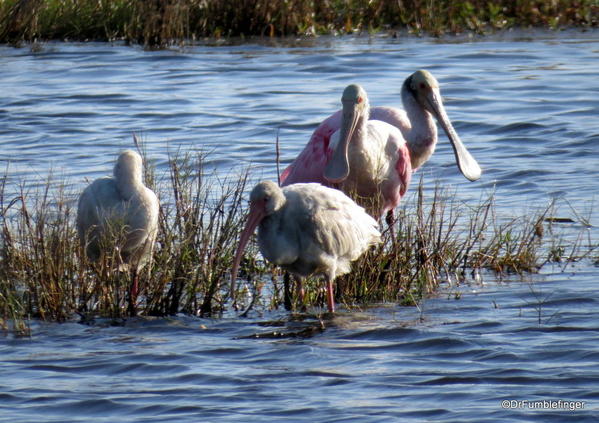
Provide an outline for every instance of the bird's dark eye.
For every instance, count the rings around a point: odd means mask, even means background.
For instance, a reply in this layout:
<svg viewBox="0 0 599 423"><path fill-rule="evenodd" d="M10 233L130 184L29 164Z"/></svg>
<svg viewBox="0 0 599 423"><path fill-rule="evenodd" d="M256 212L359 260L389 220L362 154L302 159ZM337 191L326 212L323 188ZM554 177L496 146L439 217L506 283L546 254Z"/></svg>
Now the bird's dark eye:
<svg viewBox="0 0 599 423"><path fill-rule="evenodd" d="M411 76L407 78L405 82L406 88L413 94L416 89L416 85L414 80L413 82L413 77Z"/></svg>

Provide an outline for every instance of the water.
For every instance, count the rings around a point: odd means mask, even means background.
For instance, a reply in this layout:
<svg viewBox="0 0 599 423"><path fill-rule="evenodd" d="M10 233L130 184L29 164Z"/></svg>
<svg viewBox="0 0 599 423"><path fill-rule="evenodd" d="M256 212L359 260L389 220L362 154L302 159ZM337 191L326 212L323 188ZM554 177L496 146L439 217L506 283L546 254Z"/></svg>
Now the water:
<svg viewBox="0 0 599 423"><path fill-rule="evenodd" d="M448 141L442 135L435 155L420 172L428 189L438 182L451 189L465 205L495 191L498 214L509 217L559 199L558 217L571 217L576 223L558 225L567 237L579 234L583 217L598 225L593 205L598 177L599 109L599 43L596 31L526 35L455 42L423 39L349 38L291 42L189 47L183 50L150 52L120 45L47 43L38 51L0 46L0 159L9 166L8 180L34 187L52 168L78 189L86 180L110 173L117 151L131 146L131 132L139 132L160 172L175 151L209 151L209 164L222 174L234 173L251 164L253 178L275 178L274 141L280 130L282 164L289 163L302 148L316 124L339 106L341 90L351 81L363 84L373 105L400 105L399 91L404 78L419 67L428 69L439 79L449 117L484 171L481 181L469 184L457 171ZM341 309L333 319L320 322L316 315L293 316L281 311L212 320L183 316L160 319L136 318L116 325L100 320L91 325L32 322L32 339L4 338L0 341L0 422L267 421L408 421L502 422L507 421L599 421L599 324L596 318L598 269L588 259L568 267L546 266L540 274L499 280L492 274L483 274L483 282L444 287L418 309L390 304L368 306L361 311ZM535 407L501 408L503 400L542 402ZM557 400L568 401L574 410L541 408ZM598 231L593 227L582 234L596 240Z"/></svg>

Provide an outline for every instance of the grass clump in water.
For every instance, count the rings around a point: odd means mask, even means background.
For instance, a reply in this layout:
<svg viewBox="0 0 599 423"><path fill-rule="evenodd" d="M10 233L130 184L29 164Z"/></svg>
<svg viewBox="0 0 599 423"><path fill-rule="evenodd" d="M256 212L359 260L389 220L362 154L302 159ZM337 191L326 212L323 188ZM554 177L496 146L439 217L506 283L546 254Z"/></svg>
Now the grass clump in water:
<svg viewBox="0 0 599 423"><path fill-rule="evenodd" d="M386 301L397 302L407 305L413 305L438 289L440 283L445 282L453 283L465 280L478 280L481 270L491 270L498 273L516 273L537 272L541 266L545 248L540 235L535 230L552 207L531 216L524 216L501 222L496 215L493 195L473 207L462 203L437 186L432 194L431 199L426 201L422 180L415 195L415 211L414 201L404 200L397 219L397 245L393 248L389 231L385 232L383 244L372 250L355 263L351 273L339 279L338 300L350 305Z"/></svg>
<svg viewBox="0 0 599 423"><path fill-rule="evenodd" d="M242 197L246 187L248 176L247 171L237 179L222 179L215 175L207 177L204 173L204 155L193 157L188 155L170 161L169 178L162 191L171 191L167 197L172 201L161 208L158 248L151 278L147 282L146 313L156 315L167 315L182 312L190 314L209 315L223 310L226 299L220 289L230 271L238 235L244 222L245 209Z"/></svg>
<svg viewBox="0 0 599 423"><path fill-rule="evenodd" d="M561 257L566 262L571 262L588 255L589 248L577 240L564 244L553 230L544 231L544 227L551 224L550 215L554 212L555 204L551 203L544 209L517 217L500 217L496 214L494 194L474 205L464 204L438 185L428 199L421 181L415 193L403 200L397 217L395 246L388 228L383 233L383 242L369 251L353 263L351 272L336 279L335 301L353 306L384 302L391 302L406 305L415 305L428 295L436 291L442 282L457 283L464 281L480 282L483 270L501 274L513 274L536 273L546 264L554 260L556 248L569 249L570 255ZM325 289L321 278L311 278L306 281L305 305L326 307ZM264 296L265 303L273 307L294 302L284 301L285 291L281 285L281 270L272 269L272 291ZM256 302L265 284L264 277L256 277L254 281L254 288L250 308Z"/></svg>
<svg viewBox="0 0 599 423"><path fill-rule="evenodd" d="M219 315L228 309L229 274L240 231L245 222L248 173L224 179L215 174L207 175L203 164L206 157L200 154L176 156L170 160L167 172L159 179L151 166L146 166L146 184L157 193L161 204L158 235L151 263L139 274L139 296L135 304L129 305L127 296L131 281L131 273L115 271L115 255L107 254L99 263L89 263L77 239L75 200L77 194L67 191L65 183L55 184L51 176L42 188L28 191L22 183L11 198L4 183L0 184L0 320L4 329L27 333L26 319L30 317L54 321L64 321L80 315L84 321L97 316L119 318L129 316L131 305L136 314L162 316L183 313L202 316ZM553 205L536 214L507 220L496 217L493 196L472 207L466 206L438 187L427 198L421 182L415 193L404 200L398 216L396 246L392 245L389 231L384 232L384 244L374 248L354 263L352 272L337 279L336 297L338 302L356 306L380 302L415 304L435 290L441 282L473 278L484 268L499 272L535 272L544 264L555 259L556 248L568 249L572 253L559 259L574 260L580 245L564 245L551 231L543 236L541 229ZM239 273L246 283L239 284L238 298L251 298L245 308L276 308L285 303L280 271L259 260L257 245L252 242L246 251ZM326 302L322 283L314 279L307 282L306 306L322 306Z"/></svg>
<svg viewBox="0 0 599 423"><path fill-rule="evenodd" d="M50 176L43 188L27 191L22 184L15 198L8 199L5 183L0 186L0 315L5 327L26 317L55 321L66 321L78 313L84 319L100 316L119 318L131 314L128 295L132 280L131 272L118 272L118 252L106 253L99 262L89 262L79 242L75 223L77 194L65 192L64 183L56 185ZM170 160L168 175L158 181L152 169L146 175L146 182L158 195L161 201L158 236L150 266L146 266L139 275L139 300L133 305L135 313L164 316L181 312L200 315L209 315L223 310L225 299L219 289L230 269L238 233L243 222L244 212L242 197L247 179L247 173L238 178L225 179L204 175L203 156L187 155ZM115 245L113 240L106 245Z"/></svg>
<svg viewBox="0 0 599 423"><path fill-rule="evenodd" d="M342 0L258 0L250 2L243 0L98 0L3 0L0 4L0 42L34 41L40 39L106 40L123 39L151 46L159 46L190 41L201 37L274 36L350 33L358 31L403 30L418 34L442 35L473 31L479 33L514 27L538 27L554 29L567 26L593 27L597 25L598 6L596 0L520 0L516 2L509 0L438 0L433 2L422 0Z"/></svg>

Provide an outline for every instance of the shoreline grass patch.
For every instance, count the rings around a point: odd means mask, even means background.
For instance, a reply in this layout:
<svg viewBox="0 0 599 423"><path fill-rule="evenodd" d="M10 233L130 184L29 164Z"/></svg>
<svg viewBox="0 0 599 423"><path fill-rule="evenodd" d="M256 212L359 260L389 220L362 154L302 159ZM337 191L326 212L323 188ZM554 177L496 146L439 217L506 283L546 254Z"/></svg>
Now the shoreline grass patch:
<svg viewBox="0 0 599 423"><path fill-rule="evenodd" d="M582 238L566 241L554 230L553 203L539 211L516 217L497 216L493 194L475 204L463 204L456 195L438 187L426 192L421 181L404 200L398 211L396 246L384 226L384 244L372 249L354 263L352 272L337 279L336 302L352 307L384 302L413 305L435 291L442 282L466 280L486 269L502 274L535 272L548 262L570 262L589 255L594 247L583 243ZM9 198L4 176L0 188L0 328L27 334L26 319L33 318L59 322L76 319L88 321L98 317L123 318L129 315L127 295L131 280L128 272L107 271L114 266L89 263L77 240L75 222L77 193L68 191L64 182L48 177L46 185L29 191L22 183L16 196ZM146 164L146 182L157 194L161 203L158 235L151 266L139 274L139 299L134 305L137 315L166 316L181 313L197 316L219 316L232 311L228 295L232 260L247 213L247 194L250 172L225 177L206 172L204 155L178 154L171 158L167 171L162 176ZM245 310L262 311L282 307L286 300L281 271L262 261L255 240L250 242L242 260L237 296ZM323 286L316 278L306 282L305 307L326 305Z"/></svg>
<svg viewBox="0 0 599 423"><path fill-rule="evenodd" d="M509 28L535 28L596 27L598 22L599 6L595 0L494 0L438 0L433 2L422 0L344 0L254 0L155 0L0 0L0 43L14 43L42 40L99 40L103 41L124 40L152 47L164 47L171 44L189 43L201 38L304 36L390 31L406 31L411 34L437 36L470 32L482 34Z"/></svg>

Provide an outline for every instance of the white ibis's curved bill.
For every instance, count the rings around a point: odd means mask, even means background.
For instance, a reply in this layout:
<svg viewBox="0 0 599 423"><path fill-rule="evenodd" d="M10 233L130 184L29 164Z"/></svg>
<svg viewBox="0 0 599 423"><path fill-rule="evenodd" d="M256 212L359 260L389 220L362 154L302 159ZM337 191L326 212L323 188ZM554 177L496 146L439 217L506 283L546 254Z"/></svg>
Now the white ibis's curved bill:
<svg viewBox="0 0 599 423"><path fill-rule="evenodd" d="M230 297L235 301L235 294L237 274L243 252L251 236L254 232L257 226L258 226L265 216L265 212L263 208L257 207L253 204L251 204L248 219L246 225L243 230L240 237L240 241L234 257L233 265L231 275Z"/></svg>

